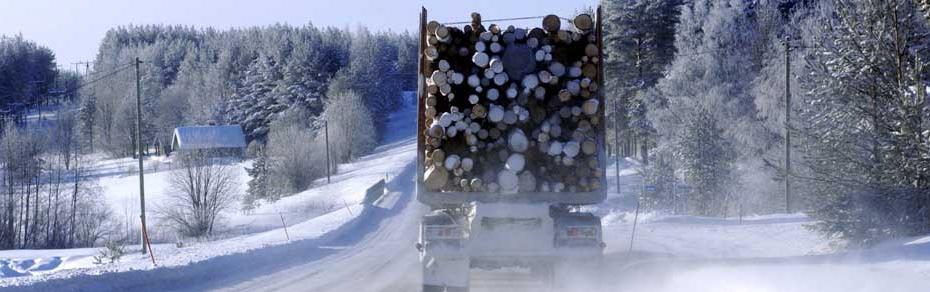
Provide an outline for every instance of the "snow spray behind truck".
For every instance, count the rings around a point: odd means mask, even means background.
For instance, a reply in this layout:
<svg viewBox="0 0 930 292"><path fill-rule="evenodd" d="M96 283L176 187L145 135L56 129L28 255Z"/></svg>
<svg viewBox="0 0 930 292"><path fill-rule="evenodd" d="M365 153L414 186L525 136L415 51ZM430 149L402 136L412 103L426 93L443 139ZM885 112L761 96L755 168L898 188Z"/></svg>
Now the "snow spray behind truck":
<svg viewBox="0 0 930 292"><path fill-rule="evenodd" d="M483 23L480 14L472 13L470 23L441 23L428 20L425 7L420 16L417 158L417 200L433 209L421 221L417 246L422 264L424 291L468 291L470 268L490 269L508 266L521 266L543 271L554 271L556 266L601 258L603 247L600 217L579 210L581 206L596 204L605 199L607 189L604 97L603 92L601 20L599 7L595 17L584 13L567 20L551 14L541 18L540 27L524 28Z"/></svg>

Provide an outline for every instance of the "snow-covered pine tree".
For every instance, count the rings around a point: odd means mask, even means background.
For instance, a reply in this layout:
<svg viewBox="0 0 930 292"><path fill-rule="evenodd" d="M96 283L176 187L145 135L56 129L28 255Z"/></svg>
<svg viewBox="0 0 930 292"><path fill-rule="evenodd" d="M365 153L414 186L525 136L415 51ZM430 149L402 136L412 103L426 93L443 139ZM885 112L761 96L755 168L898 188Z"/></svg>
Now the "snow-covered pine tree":
<svg viewBox="0 0 930 292"><path fill-rule="evenodd" d="M399 85L402 89L412 90L416 88L417 61L418 49L418 39L412 35L406 34L397 35L396 45L397 49L397 56L395 66L396 73L400 84Z"/></svg>
<svg viewBox="0 0 930 292"><path fill-rule="evenodd" d="M910 1L865 0L824 2L804 31L805 41L817 48L806 55L806 77L800 81L805 93L800 117L802 141L806 147L806 166L811 168L812 174L808 179L815 183L819 204L813 214L820 220L816 227L830 237L847 239L852 243L871 244L890 237L930 233L930 183L927 179L930 162L927 158L927 100L918 98L914 89L927 83L927 72L919 73L916 61L930 58L926 44L930 42L930 29Z"/></svg>
<svg viewBox="0 0 930 292"><path fill-rule="evenodd" d="M412 77L397 73L397 48L390 41L389 35L370 33L367 29L361 28L353 36L350 49L350 58L349 65L341 70L334 79L330 88L330 92L354 92L363 98L378 130L375 134L380 137L387 118L387 114L398 108L401 104L400 90L404 79Z"/></svg>
<svg viewBox="0 0 930 292"><path fill-rule="evenodd" d="M674 157L670 156L667 152L661 152L654 156L651 163L647 166L644 176L647 183L655 186L655 192L646 192L639 198L642 206L650 210L665 211L675 213L682 211L680 207L685 205L680 199L684 196L678 193L678 186L680 183L676 175L674 161Z"/></svg>
<svg viewBox="0 0 930 292"><path fill-rule="evenodd" d="M741 1L714 2L710 1L696 1L684 6L675 39L678 51L666 77L658 82L656 90L649 91L652 109L648 114L658 133L658 155L669 155L691 189L688 211L704 215L726 215L729 189L737 178L733 175L739 142L745 134L739 125L753 122L754 111L751 97L748 93L749 85L759 66L753 62L750 46L755 39L755 23L751 21L746 4Z"/></svg>
<svg viewBox="0 0 930 292"><path fill-rule="evenodd" d="M690 213L705 216L726 216L731 184L734 182L733 172L734 151L732 146L724 135L723 126L715 116L706 110L700 109L690 116L678 146L677 155L681 161L681 165L685 183L691 187L689 197Z"/></svg>
<svg viewBox="0 0 930 292"><path fill-rule="evenodd" d="M87 149L81 149L81 153L94 152L94 136L95 132L94 129L96 114L96 95L84 93L81 96L79 107L79 117L78 115L79 123L79 134L81 138L81 145L85 145Z"/></svg>
<svg viewBox="0 0 930 292"><path fill-rule="evenodd" d="M930 22L930 0L916 0L917 3L921 10L923 11L928 22Z"/></svg>
<svg viewBox="0 0 930 292"><path fill-rule="evenodd" d="M664 75L668 65L674 56L675 27L678 22L682 1L677 0L644 1L640 0L604 0L604 12L606 16L604 42L606 89L611 99L618 100L620 106L613 110L620 115L620 126L622 131L627 131L641 137L650 136L654 133L651 123L646 118L647 106L638 93L655 85ZM616 118L609 118L613 123Z"/></svg>
<svg viewBox="0 0 930 292"><path fill-rule="evenodd" d="M738 173L742 183L734 191L740 194L744 205L748 211L761 213L782 212L786 209L785 188L785 128L785 104L786 71L784 43L786 38L792 39L792 44L796 45L799 27L804 25L804 20L810 13L809 2L787 2L776 0L764 0L757 3L752 10L757 27L758 41L752 47L754 62L760 64L761 68L754 77L749 90L754 106L754 121L740 124L742 134L738 142L740 156L737 162ZM797 117L797 110L805 105L797 101L799 93L797 80L800 76L804 64L803 51L796 48L791 50L791 90L794 95L791 112L792 117ZM805 210L810 202L809 188L805 181L793 178L791 182L791 202L793 210ZM792 135L793 142L792 152L792 174L809 173L800 161L804 158L799 151L797 132ZM793 118L790 128L797 129L797 119Z"/></svg>
<svg viewBox="0 0 930 292"><path fill-rule="evenodd" d="M249 64L249 70L245 73L244 80L236 90L228 104L228 122L241 125L249 141L255 140L264 141L268 131L269 123L273 120L275 115L285 109L287 106L278 102L273 93L277 86L276 81L279 77L275 67L276 63L273 59L260 55Z"/></svg>
<svg viewBox="0 0 930 292"><path fill-rule="evenodd" d="M318 61L317 50L312 42L317 35L312 35L307 38L299 38L295 41L293 50L284 67L283 75L284 97L288 104L299 106L303 107L311 112L318 113L322 111L323 103L323 98L326 88L326 82L330 75L316 71L313 64Z"/></svg>
<svg viewBox="0 0 930 292"><path fill-rule="evenodd" d="M270 166L271 161L269 158L264 146L257 144L257 148L254 154L255 158L251 166L246 168L247 173L251 178L248 183L248 188L246 196L243 197L242 208L243 210L248 211L258 207L259 200L269 197L269 181L268 176L271 165Z"/></svg>

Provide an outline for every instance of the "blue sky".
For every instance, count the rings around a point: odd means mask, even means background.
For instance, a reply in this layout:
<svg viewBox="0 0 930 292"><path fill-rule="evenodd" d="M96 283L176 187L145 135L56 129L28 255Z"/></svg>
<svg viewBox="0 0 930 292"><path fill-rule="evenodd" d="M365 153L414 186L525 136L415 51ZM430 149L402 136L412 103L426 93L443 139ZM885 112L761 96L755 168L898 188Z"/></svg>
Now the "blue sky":
<svg viewBox="0 0 930 292"><path fill-rule="evenodd" d="M344 28L353 28L361 24L372 30L416 31L420 6L427 6L430 20L449 21L468 21L470 12L477 11L486 19L556 14L567 18L583 7L596 5L597 0L539 0L535 1L479 0L435 0L431 1L413 0L380 1L370 0L313 0L297 1L275 0L250 1L238 0L174 0L152 1L112 0L66 0L62 1L42 0L0 0L0 34L9 36L21 33L25 38L50 48L56 53L58 64L66 68L74 68L73 62L91 60L95 57L99 43L107 30L115 26L131 24L175 24L221 28L256 26L284 23L299 25L310 23L319 26L334 26ZM519 22L515 25L527 26L534 23Z"/></svg>

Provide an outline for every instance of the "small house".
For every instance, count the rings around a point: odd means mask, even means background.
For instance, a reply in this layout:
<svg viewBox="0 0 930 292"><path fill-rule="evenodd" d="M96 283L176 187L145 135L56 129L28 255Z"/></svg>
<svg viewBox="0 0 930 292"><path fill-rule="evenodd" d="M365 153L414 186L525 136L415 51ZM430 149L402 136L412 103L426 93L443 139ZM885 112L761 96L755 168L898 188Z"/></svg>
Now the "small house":
<svg viewBox="0 0 930 292"><path fill-rule="evenodd" d="M220 125L218 126L191 126L179 127L174 130L171 146L171 151L179 151L179 153L200 152L205 152L212 156L229 157L244 157L246 145L244 133L240 125Z"/></svg>

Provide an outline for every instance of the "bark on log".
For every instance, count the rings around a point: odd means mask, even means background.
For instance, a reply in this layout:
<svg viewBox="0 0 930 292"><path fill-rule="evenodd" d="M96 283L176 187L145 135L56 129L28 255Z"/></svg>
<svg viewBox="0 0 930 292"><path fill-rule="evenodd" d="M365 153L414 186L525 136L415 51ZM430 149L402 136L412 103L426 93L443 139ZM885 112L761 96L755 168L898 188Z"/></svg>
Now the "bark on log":
<svg viewBox="0 0 930 292"><path fill-rule="evenodd" d="M591 79L595 79L597 76L597 72L598 70L596 65L590 63L586 64L582 67L582 75L586 77Z"/></svg>
<svg viewBox="0 0 930 292"><path fill-rule="evenodd" d="M446 169L442 167L430 166L426 171L424 177L424 183L427 189L434 191L440 191L444 185L445 186L449 178L448 173Z"/></svg>
<svg viewBox="0 0 930 292"><path fill-rule="evenodd" d="M475 32L480 33L478 30L479 27L482 27L481 20L481 16L480 14L476 12L472 12L470 16L472 20L471 25Z"/></svg>
<svg viewBox="0 0 930 292"><path fill-rule="evenodd" d="M568 31L564 30L560 30L557 32L557 36L558 40L562 43L569 44L572 42L572 37L570 33Z"/></svg>

